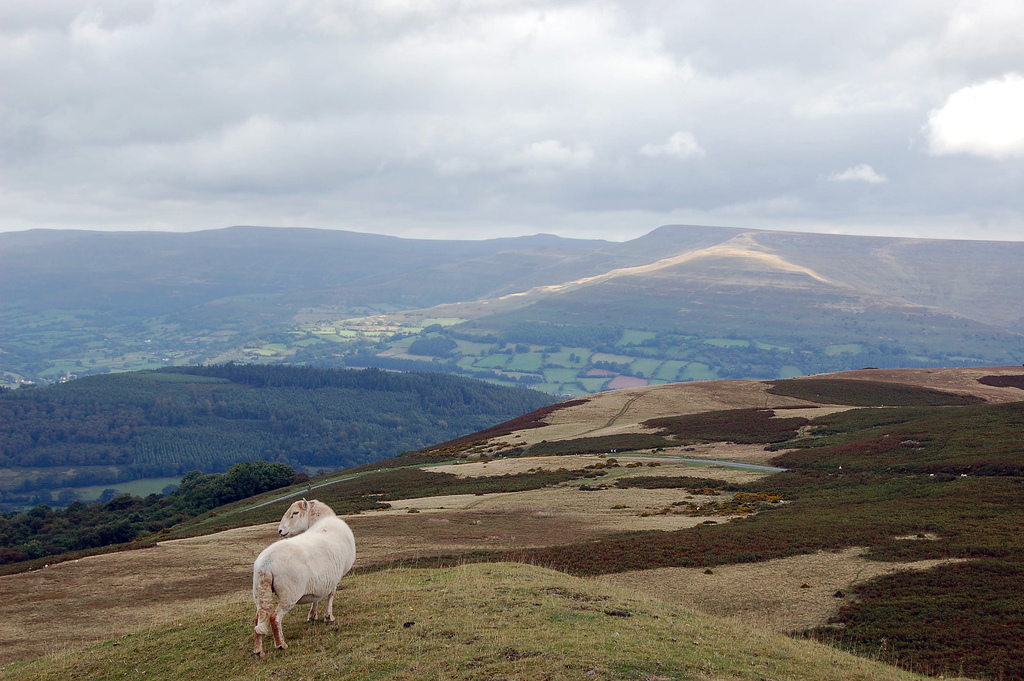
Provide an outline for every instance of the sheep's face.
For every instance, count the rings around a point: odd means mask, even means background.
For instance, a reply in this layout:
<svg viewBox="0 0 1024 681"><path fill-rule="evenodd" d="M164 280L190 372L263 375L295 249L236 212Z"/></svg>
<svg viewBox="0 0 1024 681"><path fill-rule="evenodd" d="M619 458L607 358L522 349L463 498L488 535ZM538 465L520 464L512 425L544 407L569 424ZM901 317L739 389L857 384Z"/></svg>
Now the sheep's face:
<svg viewBox="0 0 1024 681"><path fill-rule="evenodd" d="M278 528L278 531L281 536L285 537L301 533L308 529L310 524L310 502L303 499L292 504L283 516Z"/></svg>

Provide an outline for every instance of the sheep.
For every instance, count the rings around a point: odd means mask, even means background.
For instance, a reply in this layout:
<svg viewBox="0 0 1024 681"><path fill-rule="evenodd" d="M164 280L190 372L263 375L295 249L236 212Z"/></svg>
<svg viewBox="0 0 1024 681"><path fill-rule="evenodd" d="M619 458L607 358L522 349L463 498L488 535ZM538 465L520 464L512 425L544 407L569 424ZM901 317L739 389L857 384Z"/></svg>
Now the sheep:
<svg viewBox="0 0 1024 681"><path fill-rule="evenodd" d="M283 617L298 603L312 602L307 621L315 621L319 602L325 599L324 622L334 622L333 601L338 582L351 569L356 557L355 539L348 525L331 511L330 515L321 518L310 526L308 512L304 521L278 532L285 534L302 533L278 541L264 549L253 563L253 596L256 607L254 634L254 654L261 658L265 656L262 643L263 636L273 634L275 645L282 650L288 648L283 635ZM278 608L273 612L273 594L278 596ZM317 503L301 501L296 504Z"/></svg>
<svg viewBox="0 0 1024 681"><path fill-rule="evenodd" d="M317 521L325 517L332 517L336 515L332 508L324 503L314 499L308 501L303 499L292 504L284 514L278 527L278 533L283 537L298 534L306 530Z"/></svg>
<svg viewBox="0 0 1024 681"><path fill-rule="evenodd" d="M285 512L278 527L278 533L283 537L295 536L305 531L319 520L325 517L336 517L335 512L331 507L324 503L314 499L308 501L304 499L293 503ZM313 602L306 621L315 621L317 616L318 603Z"/></svg>

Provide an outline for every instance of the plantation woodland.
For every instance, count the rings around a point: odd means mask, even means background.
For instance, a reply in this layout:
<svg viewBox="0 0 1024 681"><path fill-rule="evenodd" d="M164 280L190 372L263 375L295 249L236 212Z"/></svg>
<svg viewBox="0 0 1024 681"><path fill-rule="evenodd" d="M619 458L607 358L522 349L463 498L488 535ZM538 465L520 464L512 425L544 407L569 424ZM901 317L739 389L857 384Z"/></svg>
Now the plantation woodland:
<svg viewBox="0 0 1024 681"><path fill-rule="evenodd" d="M0 468L13 469L22 475L17 485L0 490L0 503L12 507L38 501L41 492L91 485L104 485L136 479L180 476L191 470L222 474L234 463L259 460L285 464L301 471L333 470L376 461L483 429L553 402L553 397L533 391L503 387L440 373L398 373L379 370L336 370L279 366L228 365L165 368L161 370L92 376L43 388L26 388L0 393Z"/></svg>

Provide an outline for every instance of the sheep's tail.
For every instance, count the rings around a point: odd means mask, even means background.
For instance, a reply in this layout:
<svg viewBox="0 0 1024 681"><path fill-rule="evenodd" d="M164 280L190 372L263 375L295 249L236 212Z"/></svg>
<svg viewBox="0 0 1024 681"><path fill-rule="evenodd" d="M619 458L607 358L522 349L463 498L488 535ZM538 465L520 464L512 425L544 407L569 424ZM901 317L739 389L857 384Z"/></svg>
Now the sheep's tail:
<svg viewBox="0 0 1024 681"><path fill-rule="evenodd" d="M272 633L269 623L273 612L273 575L267 567L258 567L254 570L253 579L253 597L256 608L255 628L257 633L263 635L268 635Z"/></svg>

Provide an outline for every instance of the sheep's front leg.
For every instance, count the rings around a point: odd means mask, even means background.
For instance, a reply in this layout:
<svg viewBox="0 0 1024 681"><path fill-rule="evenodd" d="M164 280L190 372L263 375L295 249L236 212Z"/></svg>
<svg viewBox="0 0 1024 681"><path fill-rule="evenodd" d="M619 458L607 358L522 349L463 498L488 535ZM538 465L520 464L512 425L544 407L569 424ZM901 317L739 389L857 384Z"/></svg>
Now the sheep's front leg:
<svg viewBox="0 0 1024 681"><path fill-rule="evenodd" d="M317 618L319 601L314 601L311 605L309 613L307 617L307 622L314 622Z"/></svg>

